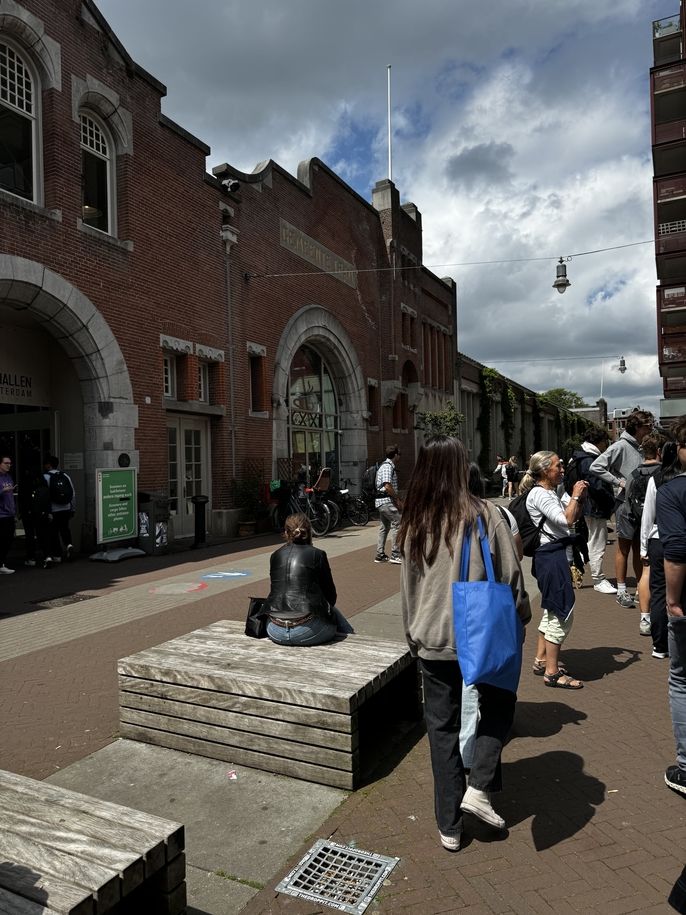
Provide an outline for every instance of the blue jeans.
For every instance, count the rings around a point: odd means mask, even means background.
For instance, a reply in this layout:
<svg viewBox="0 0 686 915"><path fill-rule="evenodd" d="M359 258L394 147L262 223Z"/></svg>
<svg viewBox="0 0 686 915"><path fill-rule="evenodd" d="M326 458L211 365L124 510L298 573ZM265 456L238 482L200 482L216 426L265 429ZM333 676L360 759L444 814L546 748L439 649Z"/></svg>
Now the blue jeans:
<svg viewBox="0 0 686 915"><path fill-rule="evenodd" d="M670 617L668 624L668 643L670 659L669 684L669 699L672 723L676 746L676 762L680 768L686 770L686 617Z"/></svg>
<svg viewBox="0 0 686 915"><path fill-rule="evenodd" d="M294 646L310 646L322 644L333 640L337 633L353 634L355 630L337 607L332 607L333 619L318 616L314 616L306 623L289 628L279 626L269 621L267 627L267 635L275 644Z"/></svg>
<svg viewBox="0 0 686 915"><path fill-rule="evenodd" d="M472 769L474 754L479 715L479 693L476 685L466 686L463 682L461 701L461 719L459 735L460 752L465 769Z"/></svg>

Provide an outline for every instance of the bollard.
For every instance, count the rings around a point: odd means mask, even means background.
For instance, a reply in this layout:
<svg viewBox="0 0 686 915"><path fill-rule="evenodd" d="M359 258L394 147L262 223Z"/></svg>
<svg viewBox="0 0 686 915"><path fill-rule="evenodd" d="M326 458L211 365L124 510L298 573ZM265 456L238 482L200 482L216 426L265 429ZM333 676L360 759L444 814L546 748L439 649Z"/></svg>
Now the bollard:
<svg viewBox="0 0 686 915"><path fill-rule="evenodd" d="M196 495L191 497L191 501L194 506L194 542L191 548L196 548L206 542L206 506L210 498L205 495Z"/></svg>

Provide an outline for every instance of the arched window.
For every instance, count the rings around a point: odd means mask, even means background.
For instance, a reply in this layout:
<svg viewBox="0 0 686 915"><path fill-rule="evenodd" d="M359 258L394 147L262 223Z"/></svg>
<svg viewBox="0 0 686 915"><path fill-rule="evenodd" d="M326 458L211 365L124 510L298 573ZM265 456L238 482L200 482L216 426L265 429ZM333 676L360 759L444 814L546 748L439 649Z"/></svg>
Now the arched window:
<svg viewBox="0 0 686 915"><path fill-rule="evenodd" d="M337 400L332 375L328 367L316 350L306 345L296 352L290 367L288 396L291 458L295 472L301 471L304 479L311 483L316 480L320 470L325 466L331 468L333 481L338 482L339 419L337 408Z"/></svg>
<svg viewBox="0 0 686 915"><path fill-rule="evenodd" d="M27 63L11 45L0 40L0 187L27 200L37 201L37 156L38 142L37 138L39 101L36 82Z"/></svg>
<svg viewBox="0 0 686 915"><path fill-rule="evenodd" d="M113 176L111 164L111 144L104 130L96 119L90 113L82 113L80 117L82 164L82 221L87 225L107 233L113 234L113 212L112 202Z"/></svg>

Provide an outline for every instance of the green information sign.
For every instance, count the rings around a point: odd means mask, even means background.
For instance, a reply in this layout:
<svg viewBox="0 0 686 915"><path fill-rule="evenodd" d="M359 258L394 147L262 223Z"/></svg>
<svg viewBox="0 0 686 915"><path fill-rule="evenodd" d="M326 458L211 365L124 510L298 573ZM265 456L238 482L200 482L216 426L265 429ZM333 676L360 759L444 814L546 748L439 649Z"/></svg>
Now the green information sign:
<svg viewBox="0 0 686 915"><path fill-rule="evenodd" d="M96 505L97 539L98 543L107 543L129 539L137 536L137 497L136 470L132 468L124 469L102 469L96 471Z"/></svg>

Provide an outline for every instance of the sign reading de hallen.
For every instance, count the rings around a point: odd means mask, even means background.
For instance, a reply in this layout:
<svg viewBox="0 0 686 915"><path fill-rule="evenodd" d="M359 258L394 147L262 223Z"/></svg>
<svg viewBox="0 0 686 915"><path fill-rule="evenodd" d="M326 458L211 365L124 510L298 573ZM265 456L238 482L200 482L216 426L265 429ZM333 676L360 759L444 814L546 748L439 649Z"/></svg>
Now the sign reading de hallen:
<svg viewBox="0 0 686 915"><path fill-rule="evenodd" d="M49 359L44 346L32 333L21 328L9 328L3 327L0 331L0 403L22 406L50 406Z"/></svg>

